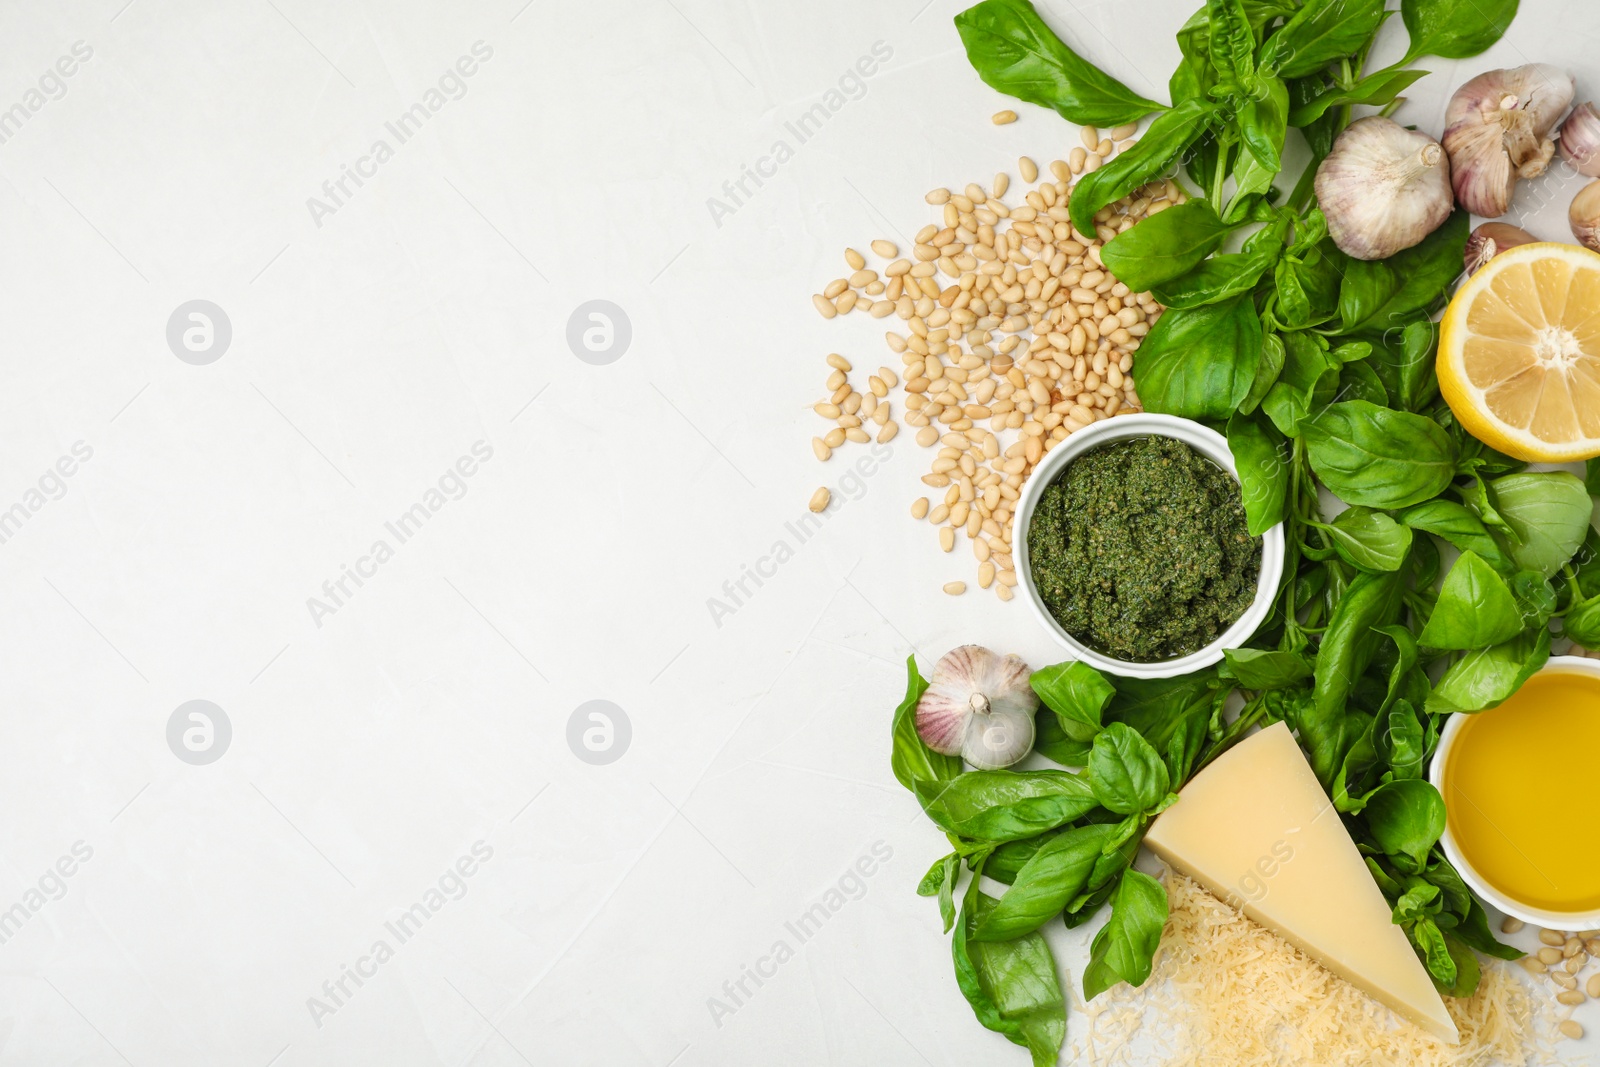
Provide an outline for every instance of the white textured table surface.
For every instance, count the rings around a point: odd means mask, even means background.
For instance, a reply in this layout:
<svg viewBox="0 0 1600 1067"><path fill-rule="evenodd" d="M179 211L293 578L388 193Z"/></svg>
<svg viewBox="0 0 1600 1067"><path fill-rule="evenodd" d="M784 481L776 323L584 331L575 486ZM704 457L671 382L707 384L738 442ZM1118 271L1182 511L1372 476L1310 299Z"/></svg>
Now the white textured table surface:
<svg viewBox="0 0 1600 1067"><path fill-rule="evenodd" d="M912 647L925 662L968 640L1049 662L1058 657L1019 603L940 594L941 582L972 575L905 514L925 467L908 435L853 477L859 446L821 470L807 447L826 351L889 363L874 320L821 321L807 297L840 271L843 246L915 232L927 218L922 192L1064 154L1077 132L1038 108L1004 129L988 120L1004 103L968 70L944 0L793 5L695 0L311 3L306 0L75 0L0 8L0 281L6 324L0 409L0 648L0 827L0 1063L114 1065L908 1064L1019 1063L1025 1055L978 1026L956 989L935 906L912 889L944 843L888 773L886 728ZM1600 15L1587 0L1529 0L1507 39L1482 60L1435 65L1402 116L1436 132L1450 88L1479 69L1541 59L1574 69L1582 98L1600 94ZM1086 55L1162 99L1187 1L1056 3L1047 15ZM632 327L606 364L574 355L568 323L591 300L611 301ZM182 706L200 699L226 714L205 766L183 761ZM611 763L583 760L581 705L612 702ZM790 525L823 479L843 502L803 544ZM1090 930L1050 936L1075 983ZM191 301L210 301L214 335L184 338ZM1561 238L1569 188L1529 224ZM829 115L800 138L791 124L820 102Z"/></svg>

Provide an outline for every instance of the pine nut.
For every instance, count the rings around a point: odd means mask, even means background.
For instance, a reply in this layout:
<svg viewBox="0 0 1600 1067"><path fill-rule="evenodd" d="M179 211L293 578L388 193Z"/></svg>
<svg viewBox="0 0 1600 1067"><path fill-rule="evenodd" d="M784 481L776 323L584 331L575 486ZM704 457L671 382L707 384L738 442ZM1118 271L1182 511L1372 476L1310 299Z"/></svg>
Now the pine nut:
<svg viewBox="0 0 1600 1067"><path fill-rule="evenodd" d="M1576 990L1568 990L1557 994L1556 999L1560 1004L1571 1006L1576 1006L1581 1005L1585 1002L1586 998L1583 992Z"/></svg>
<svg viewBox="0 0 1600 1067"><path fill-rule="evenodd" d="M870 436L863 430L859 428L853 427L845 430L846 438L852 442L865 444L871 441Z"/></svg>
<svg viewBox="0 0 1600 1067"><path fill-rule="evenodd" d="M1587 961L1584 955L1580 954L1565 959L1564 968L1569 974L1577 974L1583 967Z"/></svg>
<svg viewBox="0 0 1600 1067"><path fill-rule="evenodd" d="M1543 944L1551 946L1561 946L1565 944L1567 939L1564 935L1553 930L1544 929L1539 932L1539 939Z"/></svg>
<svg viewBox="0 0 1600 1067"><path fill-rule="evenodd" d="M844 357L838 354L834 353L826 356L826 361L829 366L840 371L848 372L853 369L852 364Z"/></svg>
<svg viewBox="0 0 1600 1067"><path fill-rule="evenodd" d="M1003 584L999 584L995 587L998 596L1003 601L1010 601L1013 597L1013 593L1011 588Z"/></svg>
<svg viewBox="0 0 1600 1067"><path fill-rule="evenodd" d="M1539 959L1548 966L1559 963L1563 958L1561 950L1551 947L1546 947L1539 950L1537 954Z"/></svg>
<svg viewBox="0 0 1600 1067"><path fill-rule="evenodd" d="M1036 181L1038 177L1038 168L1035 162L1029 157L1023 156L1018 159L1019 172L1025 182L1032 183Z"/></svg>
<svg viewBox="0 0 1600 1067"><path fill-rule="evenodd" d="M1129 123L1117 126L1108 131L1108 136L1114 141L1121 141L1130 138L1137 130L1137 123Z"/></svg>
<svg viewBox="0 0 1600 1067"><path fill-rule="evenodd" d="M845 258L852 270L858 271L865 267L865 259L861 254L852 248L846 247L844 254Z"/></svg>
<svg viewBox="0 0 1600 1067"><path fill-rule="evenodd" d="M899 432L899 424L891 421L886 421L883 424L876 438L877 443L885 444L892 440Z"/></svg>
<svg viewBox="0 0 1600 1067"><path fill-rule="evenodd" d="M1578 1023L1570 1019L1561 1022L1558 1026L1559 1032L1570 1039L1577 1040L1582 1038L1584 1033L1582 1026Z"/></svg>
<svg viewBox="0 0 1600 1067"><path fill-rule="evenodd" d="M1004 125L1012 123L1016 121L1018 116L1015 111L1007 109L998 112L993 115L991 119L992 123L996 125Z"/></svg>
<svg viewBox="0 0 1600 1067"><path fill-rule="evenodd" d="M1569 958L1574 957L1583 951L1583 942L1576 937L1572 937L1567 940L1563 946L1563 955Z"/></svg>
<svg viewBox="0 0 1600 1067"><path fill-rule="evenodd" d="M945 593L949 595L956 596L962 595L966 590L966 584L961 581L954 581L945 584L942 588Z"/></svg>
<svg viewBox="0 0 1600 1067"><path fill-rule="evenodd" d="M1585 945L1586 950L1589 955L1595 957L1600 957L1600 937L1591 937L1586 940Z"/></svg>
<svg viewBox="0 0 1600 1067"><path fill-rule="evenodd" d="M887 259L893 259L898 253L898 248L894 243L880 239L872 241L870 246L875 253L881 257Z"/></svg>
<svg viewBox="0 0 1600 1067"><path fill-rule="evenodd" d="M1586 993L1593 998L1600 999L1600 972L1589 977L1585 987Z"/></svg>
<svg viewBox="0 0 1600 1067"><path fill-rule="evenodd" d="M949 515L950 505L942 502L933 508L928 517L929 522L936 525L944 523L947 519Z"/></svg>
<svg viewBox="0 0 1600 1067"><path fill-rule="evenodd" d="M838 447L843 444L846 438L846 429L837 427L828 432L822 439L825 445L830 449Z"/></svg>
<svg viewBox="0 0 1600 1067"><path fill-rule="evenodd" d="M837 311L832 301L820 293L813 294L813 303L819 313L826 319L830 319L836 317Z"/></svg>
<svg viewBox="0 0 1600 1067"><path fill-rule="evenodd" d="M812 442L813 451L817 459L824 462L828 461L831 457L832 448L820 437L813 437Z"/></svg>
<svg viewBox="0 0 1600 1067"><path fill-rule="evenodd" d="M1096 127L1089 125L1081 127L1080 134L1081 139L1086 150L1090 151L1094 151L1101 139L1100 134Z"/></svg>
<svg viewBox="0 0 1600 1067"><path fill-rule="evenodd" d="M1572 989L1576 988L1577 983L1575 978L1570 974L1563 971L1548 971L1549 977L1559 986L1566 989Z"/></svg>
<svg viewBox="0 0 1600 1067"><path fill-rule="evenodd" d="M831 493L827 486L818 488L811 497L808 505L810 512L820 513L828 507L831 500Z"/></svg>
<svg viewBox="0 0 1600 1067"><path fill-rule="evenodd" d="M1534 955L1525 955L1517 961L1523 968L1531 973L1538 974L1546 973L1548 969L1546 965Z"/></svg>
<svg viewBox="0 0 1600 1067"><path fill-rule="evenodd" d="M995 175L992 186L993 192L993 197L998 198L1004 196L1009 187L1009 177L1005 172L1000 172Z"/></svg>
<svg viewBox="0 0 1600 1067"><path fill-rule="evenodd" d="M1112 154L1114 147L1111 140L1102 138L1093 148L1094 153L1099 155L1103 158L1109 157Z"/></svg>
<svg viewBox="0 0 1600 1067"><path fill-rule="evenodd" d="M941 550L948 553L953 550L955 539L955 534L953 528L945 526L940 529L939 537Z"/></svg>
<svg viewBox="0 0 1600 1067"><path fill-rule="evenodd" d="M929 511L929 500L925 497L919 497L913 503L911 507L911 514L914 519L921 520L927 516Z"/></svg>

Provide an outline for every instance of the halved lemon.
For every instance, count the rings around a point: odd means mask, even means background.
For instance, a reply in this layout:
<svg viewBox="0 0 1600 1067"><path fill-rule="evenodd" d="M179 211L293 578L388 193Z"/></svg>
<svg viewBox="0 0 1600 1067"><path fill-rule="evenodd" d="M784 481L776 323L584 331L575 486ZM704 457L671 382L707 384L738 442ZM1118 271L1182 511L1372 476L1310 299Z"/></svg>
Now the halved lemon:
<svg viewBox="0 0 1600 1067"><path fill-rule="evenodd" d="M1600 255L1580 246L1540 242L1515 247L1495 256L1458 289L1442 318L1437 370L1442 395L1464 428L1479 440L1511 456L1531 462L1565 462L1600 456Z"/></svg>

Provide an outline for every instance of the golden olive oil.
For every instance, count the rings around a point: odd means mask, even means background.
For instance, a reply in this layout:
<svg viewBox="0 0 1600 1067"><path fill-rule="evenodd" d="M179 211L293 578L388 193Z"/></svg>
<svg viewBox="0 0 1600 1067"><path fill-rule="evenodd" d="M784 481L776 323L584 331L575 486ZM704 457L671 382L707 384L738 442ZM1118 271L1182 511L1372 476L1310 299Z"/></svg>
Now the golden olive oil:
<svg viewBox="0 0 1600 1067"><path fill-rule="evenodd" d="M1576 913L1600 909L1600 816L1596 815L1594 782L1586 763L1600 748L1600 676L1552 667L1531 677L1519 691L1498 707L1469 717L1455 738L1442 778L1449 828L1463 856L1480 876L1511 899L1541 910Z"/></svg>

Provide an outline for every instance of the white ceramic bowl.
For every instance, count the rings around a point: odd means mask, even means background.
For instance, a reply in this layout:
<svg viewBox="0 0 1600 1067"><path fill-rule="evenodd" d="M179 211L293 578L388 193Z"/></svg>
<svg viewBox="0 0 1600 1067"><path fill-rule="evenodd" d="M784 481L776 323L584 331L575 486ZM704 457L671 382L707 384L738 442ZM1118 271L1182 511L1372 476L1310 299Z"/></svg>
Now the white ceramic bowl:
<svg viewBox="0 0 1600 1067"><path fill-rule="evenodd" d="M1440 841L1447 857L1470 887L1483 899L1507 914L1529 923L1549 929L1570 930L1600 928L1600 910L1575 913L1547 911L1518 902L1496 889L1472 867L1462 854L1452 833L1448 823ZM1441 734L1439 743L1430 765L1429 780L1445 797L1447 814L1451 803L1444 789L1443 772L1456 739L1469 715L1458 713L1450 716ZM1554 672L1580 673L1600 678L1600 661L1574 656L1552 656L1539 673Z"/></svg>
<svg viewBox="0 0 1600 1067"><path fill-rule="evenodd" d="M1284 558L1284 539L1281 523L1264 533L1261 567L1256 596L1248 610L1221 636L1203 649L1176 659L1147 663L1135 663L1112 659L1084 645L1065 630L1045 606L1031 574L1027 536L1035 506L1043 492L1075 458L1096 447L1114 441L1151 436L1179 439L1238 479L1237 468L1225 438L1195 421L1168 415L1141 413L1105 419L1075 432L1048 453L1023 486L1015 513L1013 543L1021 592L1036 617L1074 657L1102 671L1124 677L1161 678L1185 674L1219 662L1225 649L1244 644L1268 616L1280 584Z"/></svg>

